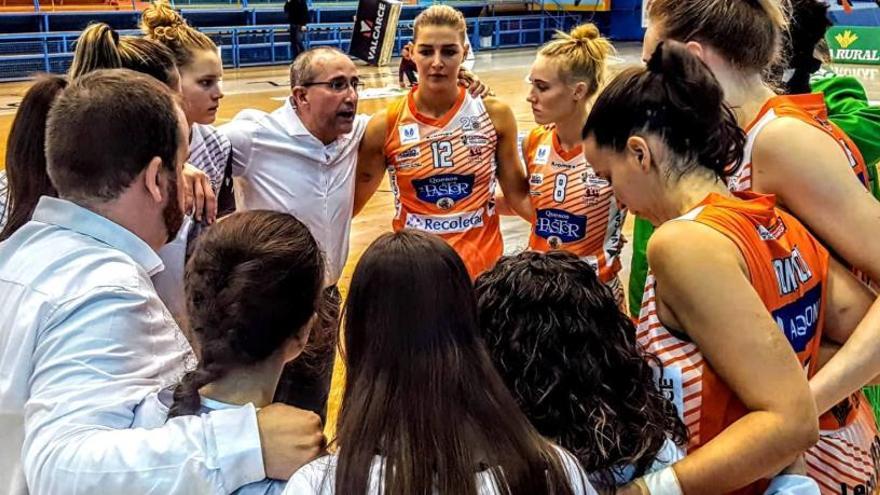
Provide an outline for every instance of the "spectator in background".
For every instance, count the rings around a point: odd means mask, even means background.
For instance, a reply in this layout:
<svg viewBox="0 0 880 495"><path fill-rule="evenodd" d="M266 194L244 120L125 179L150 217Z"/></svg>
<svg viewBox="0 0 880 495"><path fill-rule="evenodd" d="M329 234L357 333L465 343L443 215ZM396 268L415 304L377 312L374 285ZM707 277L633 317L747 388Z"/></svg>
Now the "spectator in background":
<svg viewBox="0 0 880 495"><path fill-rule="evenodd" d="M284 11L287 17L290 28L291 55L294 59L305 50L302 40L302 34L305 30L309 22L308 0L286 0L284 6Z"/></svg>
<svg viewBox="0 0 880 495"><path fill-rule="evenodd" d="M46 172L46 163L43 148L46 115L54 98L66 85L65 79L58 76L48 76L34 83L25 95L17 112L7 139L6 168L0 172L0 240L6 239L29 220L41 196L58 196ZM77 39L75 52L68 74L71 80L98 69L126 68L152 76L174 91L180 91L180 76L171 53L158 43L135 36L119 36L109 25L102 23L93 23L88 26Z"/></svg>
<svg viewBox="0 0 880 495"><path fill-rule="evenodd" d="M416 65L412 59L412 52L413 46L411 42L403 47L401 51L401 59L399 69L399 84L401 88L405 88L414 86L418 83L418 78L416 72Z"/></svg>

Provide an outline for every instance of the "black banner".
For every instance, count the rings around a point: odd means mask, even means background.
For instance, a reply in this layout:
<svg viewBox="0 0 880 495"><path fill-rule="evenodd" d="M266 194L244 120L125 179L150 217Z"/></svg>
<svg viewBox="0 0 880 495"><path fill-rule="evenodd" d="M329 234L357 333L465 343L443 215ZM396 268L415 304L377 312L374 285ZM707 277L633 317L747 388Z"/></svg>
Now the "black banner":
<svg viewBox="0 0 880 495"><path fill-rule="evenodd" d="M350 47L349 54L362 60L372 65L386 65L390 59L401 7L400 2L381 0L360 0L355 20Z"/></svg>

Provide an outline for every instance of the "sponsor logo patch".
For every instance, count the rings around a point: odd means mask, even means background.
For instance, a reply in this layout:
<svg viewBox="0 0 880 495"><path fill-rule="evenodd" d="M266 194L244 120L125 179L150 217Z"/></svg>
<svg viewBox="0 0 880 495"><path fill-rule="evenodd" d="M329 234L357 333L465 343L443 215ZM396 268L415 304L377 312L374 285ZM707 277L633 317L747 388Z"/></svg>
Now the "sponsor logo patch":
<svg viewBox="0 0 880 495"><path fill-rule="evenodd" d="M478 147L487 146L490 142L488 137L483 134L464 134L462 137L462 142L465 146L472 147Z"/></svg>
<svg viewBox="0 0 880 495"><path fill-rule="evenodd" d="M777 310L772 312L772 316L795 351L800 352L806 350L807 346L817 331L820 314L821 283L797 300Z"/></svg>
<svg viewBox="0 0 880 495"><path fill-rule="evenodd" d="M429 135L427 138L429 140L436 140L441 139L448 138L453 135L453 131L439 131Z"/></svg>
<svg viewBox="0 0 880 495"><path fill-rule="evenodd" d="M544 180L544 175L539 173L533 173L530 175L529 182L532 185L539 186L543 184Z"/></svg>
<svg viewBox="0 0 880 495"><path fill-rule="evenodd" d="M574 215L562 210L556 209L543 209L537 211L535 223L535 233L540 237L545 238L552 248L556 248L565 243L570 243L584 238L587 226L587 220L586 216L578 215Z"/></svg>
<svg viewBox="0 0 880 495"><path fill-rule="evenodd" d="M537 148L534 159L534 163L540 165L545 165L549 162L550 150L550 145L542 145Z"/></svg>
<svg viewBox="0 0 880 495"><path fill-rule="evenodd" d="M473 228L483 227L483 208L476 211L452 215L440 216L436 215L432 216L413 214L407 214L405 225L408 228L412 228L436 234L443 234L463 232L467 231Z"/></svg>
<svg viewBox="0 0 880 495"><path fill-rule="evenodd" d="M420 141L420 137L419 128L418 124L412 123L414 124L406 124L398 127L400 143L404 145L409 144L417 143Z"/></svg>
<svg viewBox="0 0 880 495"><path fill-rule="evenodd" d="M416 179L412 181L413 188L415 189L417 197L422 201L434 204L442 209L450 209L456 202L469 196L473 191L474 179L474 175L441 174L421 179Z"/></svg>
<svg viewBox="0 0 880 495"><path fill-rule="evenodd" d="M411 159L420 157L420 148L417 146L413 146L397 155L397 159Z"/></svg>
<svg viewBox="0 0 880 495"><path fill-rule="evenodd" d="M786 226L780 217L777 217L775 223L768 228L766 228L762 225L758 225L758 232L761 239L765 241L772 241L780 239L786 231Z"/></svg>
<svg viewBox="0 0 880 495"><path fill-rule="evenodd" d="M596 187L608 187L610 184L608 180L602 178L597 175L590 169L586 171L581 174L581 178L584 183L589 186Z"/></svg>

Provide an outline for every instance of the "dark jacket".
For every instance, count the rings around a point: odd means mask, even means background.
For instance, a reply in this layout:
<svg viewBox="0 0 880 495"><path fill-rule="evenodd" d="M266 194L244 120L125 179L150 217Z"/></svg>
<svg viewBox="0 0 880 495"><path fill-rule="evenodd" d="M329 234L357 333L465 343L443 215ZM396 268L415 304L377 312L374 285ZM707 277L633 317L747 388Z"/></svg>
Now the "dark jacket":
<svg viewBox="0 0 880 495"><path fill-rule="evenodd" d="M289 24L291 25L306 26L309 22L309 14L307 2L306 0L287 0L284 5L284 12L286 13Z"/></svg>

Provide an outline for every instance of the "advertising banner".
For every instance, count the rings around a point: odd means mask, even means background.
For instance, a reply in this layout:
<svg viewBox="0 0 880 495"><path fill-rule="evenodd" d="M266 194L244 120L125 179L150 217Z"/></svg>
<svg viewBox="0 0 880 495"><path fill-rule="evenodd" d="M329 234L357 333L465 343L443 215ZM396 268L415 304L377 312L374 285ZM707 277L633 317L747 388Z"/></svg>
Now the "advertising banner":
<svg viewBox="0 0 880 495"><path fill-rule="evenodd" d="M360 0L355 20L350 47L349 54L375 66L383 66L389 63L392 54L402 3L392 0Z"/></svg>
<svg viewBox="0 0 880 495"><path fill-rule="evenodd" d="M880 65L880 28L874 27L852 26L833 26L828 30L826 37L832 61L838 63Z"/></svg>

